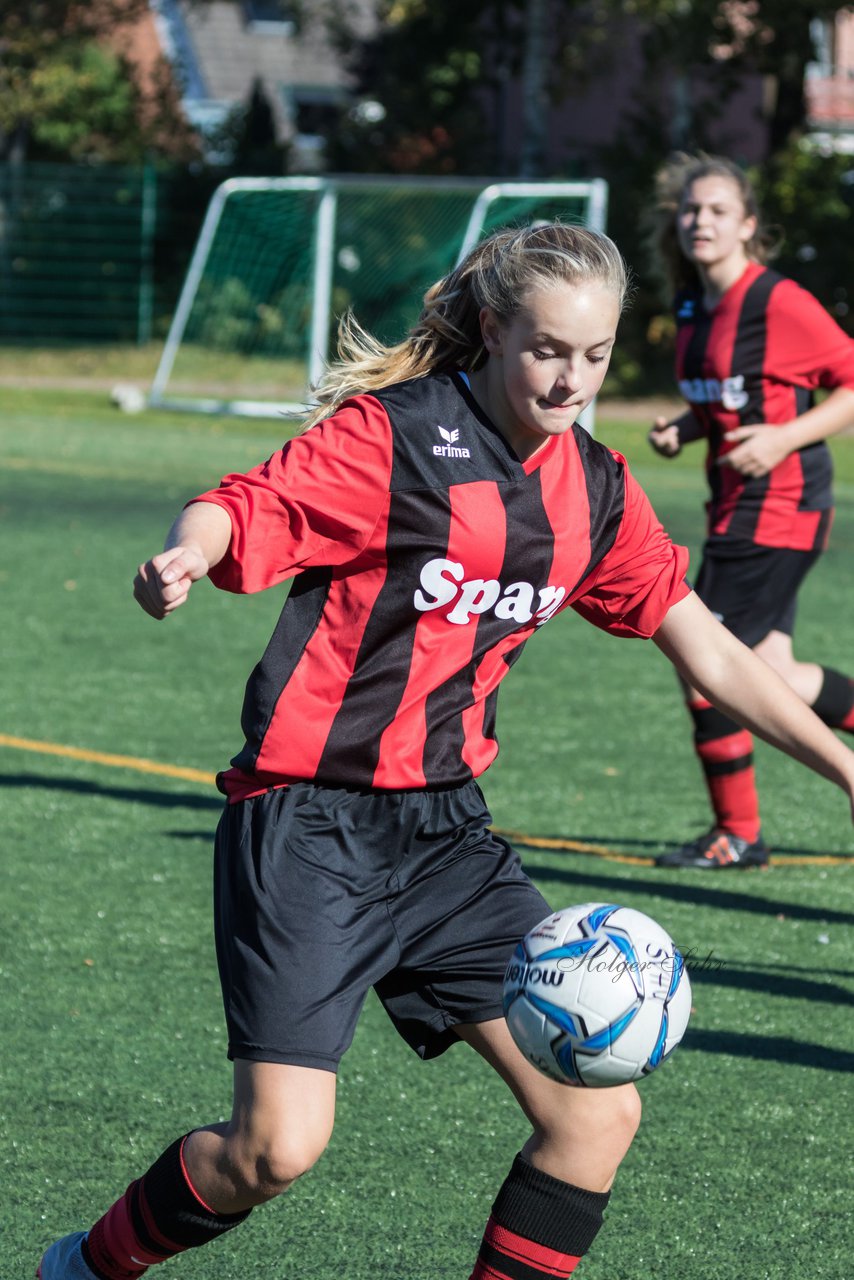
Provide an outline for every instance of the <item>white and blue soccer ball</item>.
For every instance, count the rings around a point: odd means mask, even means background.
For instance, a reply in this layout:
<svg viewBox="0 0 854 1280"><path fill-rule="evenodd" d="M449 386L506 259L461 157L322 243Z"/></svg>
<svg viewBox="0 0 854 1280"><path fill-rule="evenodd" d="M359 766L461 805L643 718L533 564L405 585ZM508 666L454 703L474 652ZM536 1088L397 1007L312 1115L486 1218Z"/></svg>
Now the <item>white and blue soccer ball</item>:
<svg viewBox="0 0 854 1280"><path fill-rule="evenodd" d="M559 1082L576 1086L605 1087L627 1083L648 1075L670 1055L683 1036L691 1011L691 989L684 962L668 933L650 917L634 909L610 904L588 903L555 912L530 931L516 947L507 968L504 983L504 1011L512 1036L526 1058L544 1074Z"/></svg>

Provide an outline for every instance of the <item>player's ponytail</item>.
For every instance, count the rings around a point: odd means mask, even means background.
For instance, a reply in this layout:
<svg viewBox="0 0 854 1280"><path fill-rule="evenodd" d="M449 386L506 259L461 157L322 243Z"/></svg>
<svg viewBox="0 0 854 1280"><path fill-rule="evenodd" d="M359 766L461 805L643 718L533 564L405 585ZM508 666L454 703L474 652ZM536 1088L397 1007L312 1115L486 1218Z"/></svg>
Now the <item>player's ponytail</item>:
<svg viewBox="0 0 854 1280"><path fill-rule="evenodd" d="M479 316L484 307L490 308L501 323L508 324L523 306L526 293L533 287L598 282L613 290L622 308L628 289L627 271L618 250L608 237L585 228L552 222L519 229L502 229L480 242L453 271L436 282L425 294L421 315L402 343L385 346L362 328L350 312L343 317L339 326L338 359L331 364L315 390L317 406L306 421L304 430L330 415L347 397L380 389L404 380L457 369L472 373L486 361Z"/></svg>
<svg viewBox="0 0 854 1280"><path fill-rule="evenodd" d="M688 187L699 179L712 176L727 178L736 186L747 217L756 218L756 229L750 240L745 243L745 252L751 260L764 264L771 260L779 249L781 238L779 230L764 225L755 190L745 171L729 158L700 152L693 154L680 152L673 155L656 175L654 200L646 221L646 236L653 268L662 282L668 304L682 291L696 289L700 282L696 267L683 253L678 243L677 224L678 212Z"/></svg>

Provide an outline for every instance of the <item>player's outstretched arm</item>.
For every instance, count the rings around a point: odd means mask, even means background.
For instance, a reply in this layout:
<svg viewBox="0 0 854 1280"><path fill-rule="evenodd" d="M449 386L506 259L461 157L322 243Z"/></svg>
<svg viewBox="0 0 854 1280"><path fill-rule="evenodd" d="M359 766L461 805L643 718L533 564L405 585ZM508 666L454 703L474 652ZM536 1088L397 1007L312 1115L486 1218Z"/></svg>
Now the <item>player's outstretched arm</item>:
<svg viewBox="0 0 854 1280"><path fill-rule="evenodd" d="M191 504L180 513L167 536L164 551L139 566L133 585L133 596L145 611L158 620L165 618L184 603L193 583L203 577L222 559L230 544L232 533L231 520L224 508L214 503L200 502Z"/></svg>
<svg viewBox="0 0 854 1280"><path fill-rule="evenodd" d="M655 643L672 662L684 680L732 719L842 788L848 794L854 821L854 755L773 670L715 619L694 592L672 607L655 635Z"/></svg>

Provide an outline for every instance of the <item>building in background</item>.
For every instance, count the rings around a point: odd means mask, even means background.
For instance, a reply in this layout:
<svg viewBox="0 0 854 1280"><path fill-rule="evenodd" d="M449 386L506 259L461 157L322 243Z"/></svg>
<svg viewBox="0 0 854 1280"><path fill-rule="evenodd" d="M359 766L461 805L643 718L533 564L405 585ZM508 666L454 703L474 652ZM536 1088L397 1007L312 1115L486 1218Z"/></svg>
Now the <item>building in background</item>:
<svg viewBox="0 0 854 1280"><path fill-rule="evenodd" d="M812 25L812 36L817 58L808 68L806 81L807 117L812 141L824 150L854 155L854 10L840 10L832 19L815 20Z"/></svg>
<svg viewBox="0 0 854 1280"><path fill-rule="evenodd" d="M332 0L149 0L153 21L141 24L136 39L144 76L155 55L154 39L173 67L187 120L206 141L207 159L229 163L235 122L256 108L269 114L271 134L280 150L279 172L318 173L329 167L329 143L348 104L360 112L383 111L349 70L348 43L379 32L375 0L351 0L345 7ZM605 150L625 141L646 111L647 127L655 127L656 110L668 148L695 146L698 130L707 146L732 155L744 163L760 163L768 157L770 106L777 91L774 76L738 62L739 44L710 46L705 65L687 68L650 61L650 33L641 18L625 9L596 20L607 23L607 38L601 38L581 77L566 77L566 91L545 95L541 173L552 175L596 169ZM805 88L809 132L823 150L854 151L854 11L842 10L833 18L813 21L811 33L818 57L809 66ZM525 83L518 67L510 71L511 59L484 52L490 75L479 95L495 161L490 171L516 177L523 171L526 138ZM754 20L745 6L745 33ZM544 47L544 57L552 59L555 50ZM418 172L418 157L413 155L412 172ZM517 35L524 42L524 24Z"/></svg>
<svg viewBox="0 0 854 1280"><path fill-rule="evenodd" d="M220 145L228 122L255 100L263 99L269 108L276 142L288 151L288 168L298 172L318 172L325 167L324 140L352 93L351 83L329 33L328 12L323 3L291 5L287 0L208 0L202 5L186 0L151 0L163 48L173 63L182 86L184 112L204 138L221 140L212 146ZM371 10L366 1L356 12L366 33L370 32Z"/></svg>

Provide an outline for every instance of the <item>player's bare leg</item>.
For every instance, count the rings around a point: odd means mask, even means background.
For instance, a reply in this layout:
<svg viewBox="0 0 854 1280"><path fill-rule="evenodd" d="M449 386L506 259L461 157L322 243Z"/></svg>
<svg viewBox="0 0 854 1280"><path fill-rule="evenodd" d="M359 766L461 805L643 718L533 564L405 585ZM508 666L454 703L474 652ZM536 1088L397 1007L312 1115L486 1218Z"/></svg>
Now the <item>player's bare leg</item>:
<svg viewBox="0 0 854 1280"><path fill-rule="evenodd" d="M457 1034L479 1052L507 1083L535 1131L523 1148L523 1155L535 1166L557 1178L594 1191L608 1191L639 1126L641 1109L640 1099L634 1084L601 1089L578 1088L553 1081L527 1062L514 1041L504 1018L487 1022L457 1027Z"/></svg>
<svg viewBox="0 0 854 1280"><path fill-rule="evenodd" d="M854 734L854 681L846 674L815 663L798 661L794 656L791 635L773 630L753 650L775 670L814 711L830 727Z"/></svg>
<svg viewBox="0 0 854 1280"><path fill-rule="evenodd" d="M687 706L694 722L695 748L704 772L715 819L712 829L655 859L658 866L673 868L721 869L766 866L770 855L761 835L758 796L753 766L751 735L715 708L696 690L683 685ZM773 668L808 705L830 726L854 734L854 684L848 676L815 663L796 660L790 634L773 629L754 648L754 652Z"/></svg>
<svg viewBox="0 0 854 1280"><path fill-rule="evenodd" d="M237 1060L234 1067L234 1100L231 1121L193 1131L185 1144L184 1157L191 1182L204 1201L219 1213L236 1213L274 1198L310 1169L323 1152L331 1135L334 1121L336 1076L333 1072L292 1065Z"/></svg>
<svg viewBox="0 0 854 1280"><path fill-rule="evenodd" d="M754 652L776 671L810 707L819 695L824 677L824 669L817 663L797 661L793 652L792 637L784 632L772 631L754 647Z"/></svg>
<svg viewBox="0 0 854 1280"><path fill-rule="evenodd" d="M517 1098L534 1131L517 1157L496 1198L470 1280L489 1280L497 1274L508 1274L521 1263L527 1276L568 1277L592 1243L600 1227L614 1176L635 1135L640 1119L640 1099L633 1084L597 1090L576 1088L551 1081L527 1062L515 1044L504 1019L457 1027L455 1031L497 1070Z"/></svg>
<svg viewBox="0 0 854 1280"><path fill-rule="evenodd" d="M172 1144L91 1229L57 1241L44 1255L38 1273L42 1280L87 1280L94 1275L129 1279L143 1274L147 1268L189 1248L199 1247L240 1224L251 1209L280 1194L313 1165L325 1148L333 1127L336 1075L327 1071L290 1065L236 1061L234 1069L234 1103L231 1121L198 1130Z"/></svg>

